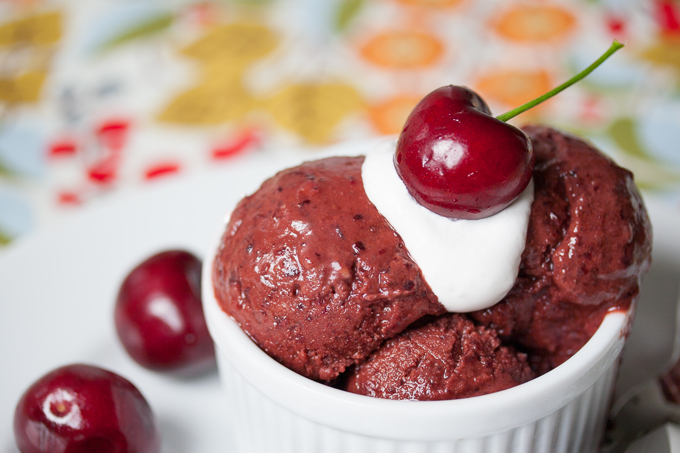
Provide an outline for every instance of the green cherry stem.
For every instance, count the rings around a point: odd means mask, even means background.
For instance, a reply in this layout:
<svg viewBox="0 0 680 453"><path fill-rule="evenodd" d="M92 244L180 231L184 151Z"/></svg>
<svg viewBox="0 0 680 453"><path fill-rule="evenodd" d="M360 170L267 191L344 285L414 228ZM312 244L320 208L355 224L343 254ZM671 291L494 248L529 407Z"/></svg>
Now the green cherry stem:
<svg viewBox="0 0 680 453"><path fill-rule="evenodd" d="M614 41L610 48L598 59L588 67L564 83L545 94L512 110L498 116L496 118L505 122L514 117L528 110L552 97L584 78L611 56L615 52L624 47L624 45L615 40Z"/></svg>

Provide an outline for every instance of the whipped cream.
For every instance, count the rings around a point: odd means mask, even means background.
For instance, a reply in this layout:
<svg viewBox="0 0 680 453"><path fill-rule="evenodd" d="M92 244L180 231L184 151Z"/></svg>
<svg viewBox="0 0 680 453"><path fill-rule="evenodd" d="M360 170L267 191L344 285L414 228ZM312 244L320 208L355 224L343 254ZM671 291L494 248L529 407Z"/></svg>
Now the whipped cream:
<svg viewBox="0 0 680 453"><path fill-rule="evenodd" d="M467 312L485 309L499 302L511 289L517 276L525 243L534 190L533 179L516 201L496 215L478 220L450 219L439 215L420 205L409 193L398 174L393 161L397 141L390 141L378 146L366 155L362 168L362 177L366 195L402 238L408 251L421 270L428 284L449 312Z"/></svg>

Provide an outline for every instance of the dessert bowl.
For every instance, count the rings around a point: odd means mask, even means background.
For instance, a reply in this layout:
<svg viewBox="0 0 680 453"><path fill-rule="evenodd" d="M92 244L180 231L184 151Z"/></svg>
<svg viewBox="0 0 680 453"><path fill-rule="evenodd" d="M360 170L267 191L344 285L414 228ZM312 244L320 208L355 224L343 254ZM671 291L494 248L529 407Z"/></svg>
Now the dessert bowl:
<svg viewBox="0 0 680 453"><path fill-rule="evenodd" d="M207 325L215 343L220 377L224 387L238 451L247 452L390 452L509 452L513 453L544 452L595 452L602 440L621 351L630 326L634 303L628 311L614 311L606 315L596 333L575 355L553 370L519 386L486 395L446 401L400 401L380 399L349 393L314 381L289 370L262 351L220 307L213 293L212 264L222 233L221 229L207 255L202 276L202 295Z"/></svg>

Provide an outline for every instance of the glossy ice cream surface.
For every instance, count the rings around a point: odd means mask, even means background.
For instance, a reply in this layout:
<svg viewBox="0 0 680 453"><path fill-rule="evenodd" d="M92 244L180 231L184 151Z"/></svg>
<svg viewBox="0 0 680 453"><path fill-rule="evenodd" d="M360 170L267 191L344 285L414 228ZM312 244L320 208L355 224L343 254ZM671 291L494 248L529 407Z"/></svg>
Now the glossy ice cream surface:
<svg viewBox="0 0 680 453"><path fill-rule="evenodd" d="M449 314L437 318L421 326L409 329L397 337L389 340L366 361L359 365L349 377L345 388L349 391L375 397L394 399L429 400L453 399L482 395L509 388L532 379L536 375L528 366L526 354L519 354L511 347L502 345L494 330L476 325L463 314Z"/></svg>
<svg viewBox="0 0 680 453"><path fill-rule="evenodd" d="M607 312L618 309L627 310L638 294L642 277L650 266L652 237L650 222L641 197L635 186L632 174L582 140L546 127L526 127L525 131L531 137L536 155L534 174L535 191L526 244L516 283L509 295L492 308L470 314L475 320L497 330L499 336L531 351L532 361L539 372L545 372L563 362L580 349L596 330Z"/></svg>
<svg viewBox="0 0 680 453"><path fill-rule="evenodd" d="M215 296L222 307L263 350L286 366L310 378L346 387L349 391L390 398L413 399L449 399L483 394L517 385L561 363L576 352L596 330L607 310L628 309L639 290L639 281L649 264L651 237L648 218L629 172L620 168L584 142L549 128L526 128L536 150L535 191L525 249L515 285L500 303L476 313L440 316L445 312L400 238L365 195L361 178L361 158L334 158L308 163L282 172L265 182L255 194L241 201L232 215L214 264Z"/></svg>
<svg viewBox="0 0 680 453"><path fill-rule="evenodd" d="M266 352L293 370L311 378L324 381L333 380L349 366L361 362L386 339L394 336L424 315L444 313L444 309L430 289L400 238L365 196L361 179L362 157L350 158L333 158L312 162L281 172L265 182L255 194L242 200L232 214L214 265L215 294L221 305Z"/></svg>

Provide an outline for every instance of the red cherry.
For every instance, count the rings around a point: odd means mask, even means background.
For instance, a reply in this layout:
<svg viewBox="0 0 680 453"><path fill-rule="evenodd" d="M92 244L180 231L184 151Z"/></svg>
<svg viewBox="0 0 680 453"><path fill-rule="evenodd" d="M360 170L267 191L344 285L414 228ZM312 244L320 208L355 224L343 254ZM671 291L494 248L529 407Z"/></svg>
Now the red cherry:
<svg viewBox="0 0 680 453"><path fill-rule="evenodd" d="M454 86L441 87L424 97L409 116L399 138L395 155L395 168L411 195L423 206L440 215L453 218L478 219L490 216L502 210L520 195L529 183L533 170L534 158L530 140L523 132L504 122L549 99L588 75L614 53L624 46L615 40L608 50L591 65L567 81L545 94L495 118L491 116L489 108L479 95L464 87Z"/></svg>
<svg viewBox="0 0 680 453"><path fill-rule="evenodd" d="M14 430L16 443L22 453L88 453L95 452L156 453L160 451L160 438L152 411L146 400L134 385L117 374L93 366L77 364L61 367L47 374L34 383L22 396L16 408L14 419Z"/></svg>
<svg viewBox="0 0 680 453"><path fill-rule="evenodd" d="M118 335L126 350L135 361L146 368L158 371L173 371L185 374L200 373L214 366L215 358L214 346L205 322L200 295L201 262L193 255L185 251L173 250L154 255L133 269L120 286L115 308L115 323Z"/></svg>
<svg viewBox="0 0 680 453"><path fill-rule="evenodd" d="M526 188L532 176L534 157L530 140L521 130L493 117L488 107L479 95L466 87L446 86L437 89L422 99L409 116L398 140L395 157L396 170L411 194L421 205L438 214L451 218L478 219L490 216L500 211L513 202Z"/></svg>

